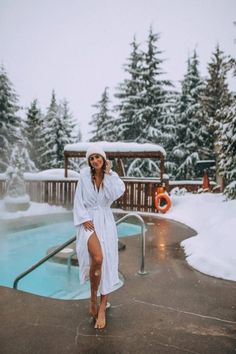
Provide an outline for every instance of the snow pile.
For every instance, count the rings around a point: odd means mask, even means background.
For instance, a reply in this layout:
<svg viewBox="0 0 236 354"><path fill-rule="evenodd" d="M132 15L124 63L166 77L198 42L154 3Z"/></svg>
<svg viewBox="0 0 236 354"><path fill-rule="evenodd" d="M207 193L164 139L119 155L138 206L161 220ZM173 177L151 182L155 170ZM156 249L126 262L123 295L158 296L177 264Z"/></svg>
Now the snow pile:
<svg viewBox="0 0 236 354"><path fill-rule="evenodd" d="M79 176L78 172L72 170L68 170L68 177L64 178L65 170L63 169L57 168L55 169L50 169L37 172L26 172L22 175L24 176L24 180L32 181L33 180L37 180L41 181L50 180L50 181L55 180L78 180ZM6 173L1 173L0 176L0 180L6 180L6 177L7 179Z"/></svg>
<svg viewBox="0 0 236 354"><path fill-rule="evenodd" d="M184 223L197 231L198 235L185 240L180 244L184 247L188 263L193 267L201 272L224 279L236 281L236 227L236 200L229 201L225 202L223 194L209 194L211 193L193 195L188 193L181 196L174 195L171 197L173 205L169 212L164 216Z"/></svg>
<svg viewBox="0 0 236 354"><path fill-rule="evenodd" d="M1 180L5 181L7 177L6 174L7 173L0 173L0 180Z"/></svg>
<svg viewBox="0 0 236 354"><path fill-rule="evenodd" d="M0 200L0 220L16 219L24 217L40 215L45 215L59 213L71 212L60 206L50 206L49 204L45 203L41 203L31 202L29 207L27 210L23 211L10 212L6 211L5 207L4 202L3 200Z"/></svg>
<svg viewBox="0 0 236 354"><path fill-rule="evenodd" d="M142 144L138 143L113 142L101 141L103 142L96 142L96 144L100 145L104 150L106 152L161 152L165 157L166 153L163 147L159 145L155 144L146 143ZM87 151L88 147L95 143L84 142L83 143L69 144L65 145L64 151Z"/></svg>
<svg viewBox="0 0 236 354"><path fill-rule="evenodd" d="M24 195L16 196L18 197L13 197L8 195L4 198L4 202L6 203L18 205L17 204L29 203L30 202L30 198L29 195L25 194Z"/></svg>
<svg viewBox="0 0 236 354"><path fill-rule="evenodd" d="M24 173L24 179L27 180L31 180L29 181L36 180L43 181L48 180L52 181L53 180L78 180L79 176L79 173L75 171L71 170L68 170L68 177L65 178L64 176L65 170L63 169L58 169L60 168L56 169L50 169L34 173Z"/></svg>

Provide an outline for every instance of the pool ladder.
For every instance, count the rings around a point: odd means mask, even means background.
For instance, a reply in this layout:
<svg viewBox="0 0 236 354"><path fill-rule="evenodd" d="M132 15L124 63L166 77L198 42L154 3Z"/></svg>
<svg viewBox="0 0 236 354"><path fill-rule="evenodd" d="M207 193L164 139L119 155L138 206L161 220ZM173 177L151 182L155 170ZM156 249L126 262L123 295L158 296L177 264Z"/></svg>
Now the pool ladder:
<svg viewBox="0 0 236 354"><path fill-rule="evenodd" d="M138 270L138 274L143 275L148 274L145 270L145 231L146 233L145 224L143 218L137 213L132 212L125 215L116 221L116 225L120 224L121 223L131 217L136 219L140 222L142 231L141 234L141 260L140 269ZM13 284L13 288L17 290L18 283L19 281L30 273L48 260L65 248L76 240L76 236L73 237L52 251L46 256L16 277ZM70 266L72 256L76 253L72 253L68 258L68 266Z"/></svg>

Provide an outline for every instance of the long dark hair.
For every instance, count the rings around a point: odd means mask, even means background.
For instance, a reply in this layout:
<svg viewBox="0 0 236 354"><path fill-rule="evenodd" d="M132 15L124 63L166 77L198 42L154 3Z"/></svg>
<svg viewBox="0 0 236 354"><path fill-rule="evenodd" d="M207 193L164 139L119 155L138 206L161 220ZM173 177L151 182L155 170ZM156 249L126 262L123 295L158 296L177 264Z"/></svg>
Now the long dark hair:
<svg viewBox="0 0 236 354"><path fill-rule="evenodd" d="M88 162L90 169L92 183L93 183L95 189L95 168L91 166L91 164L89 159L88 157ZM104 156L101 156L103 160L102 171L102 181L101 186L103 186L103 182L106 166L106 160L102 157Z"/></svg>

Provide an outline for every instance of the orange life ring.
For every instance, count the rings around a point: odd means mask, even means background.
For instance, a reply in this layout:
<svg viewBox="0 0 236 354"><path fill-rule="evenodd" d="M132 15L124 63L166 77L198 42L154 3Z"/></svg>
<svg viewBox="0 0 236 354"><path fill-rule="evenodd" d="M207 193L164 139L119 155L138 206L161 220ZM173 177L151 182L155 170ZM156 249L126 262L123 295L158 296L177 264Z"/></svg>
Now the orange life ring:
<svg viewBox="0 0 236 354"><path fill-rule="evenodd" d="M162 193L157 193L155 197L155 207L158 211L162 213L166 213L168 211L171 206L171 200L169 196L166 192ZM165 200L165 205L163 206L161 206L161 201Z"/></svg>

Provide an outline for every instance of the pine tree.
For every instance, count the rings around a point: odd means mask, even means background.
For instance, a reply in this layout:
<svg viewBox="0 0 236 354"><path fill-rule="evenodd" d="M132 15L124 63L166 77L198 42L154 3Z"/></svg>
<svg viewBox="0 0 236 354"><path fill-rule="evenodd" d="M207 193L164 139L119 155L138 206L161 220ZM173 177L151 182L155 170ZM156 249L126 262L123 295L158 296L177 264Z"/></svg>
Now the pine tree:
<svg viewBox="0 0 236 354"><path fill-rule="evenodd" d="M136 41L135 36L131 45L132 51L130 57L128 57L127 62L124 66L124 70L128 76L120 83L116 89L115 97L118 98L119 102L116 106L115 109L119 116L118 133L119 140L128 141L135 141L141 133L139 121L139 117L138 113L141 107L140 96L143 88L142 75L142 69L143 53L139 51L139 46Z"/></svg>
<svg viewBox="0 0 236 354"><path fill-rule="evenodd" d="M43 129L42 144L40 149L41 159L42 157L41 163L41 168L46 169L57 167L57 143L56 145L57 138L57 134L59 117L58 106L57 104L54 89L52 92L51 101L46 114L44 118L43 125Z"/></svg>
<svg viewBox="0 0 236 354"><path fill-rule="evenodd" d="M55 93L53 90L51 98L51 101L46 114L43 120L43 128L42 132L41 137L42 142L40 150L41 160L41 168L45 169L52 168L62 168L64 165L64 148L66 144L74 143L76 138L81 134L77 132L78 136L76 137L76 130L75 132L76 125L70 112L68 100L64 99L60 104L57 104Z"/></svg>
<svg viewBox="0 0 236 354"><path fill-rule="evenodd" d="M98 141L116 141L117 139L117 127L114 123L114 119L111 115L109 106L110 102L108 93L108 89L107 86L102 94L101 100L97 103L92 106L96 108L97 112L92 115L92 119L90 123L88 123L94 127L94 128L91 133L93 134L92 138L89 140L93 142Z"/></svg>
<svg viewBox="0 0 236 354"><path fill-rule="evenodd" d="M177 110L177 134L178 142L173 152L177 163L179 167L176 174L177 178L190 179L195 176L195 162L204 157L204 141L206 133L204 117L201 110L201 99L204 87L204 83L200 76L198 68L199 64L197 53L194 51L193 56L188 61L187 72L182 83L182 88Z"/></svg>
<svg viewBox="0 0 236 354"><path fill-rule="evenodd" d="M169 92L172 85L170 81L162 78L165 73L162 68L163 61L165 60L161 58L162 52L157 45L160 35L154 33L151 26L150 29L147 43L148 47L146 52L144 54L144 59L142 71L143 77L143 89L140 98L141 108L137 113L138 117L139 117L141 133L137 139L140 142L150 142L161 144L163 143L163 135L164 119L167 117L169 108Z"/></svg>
<svg viewBox="0 0 236 354"><path fill-rule="evenodd" d="M224 122L222 125L222 130L220 136L220 140L221 146L220 153L218 157L219 165L219 169L220 173L224 180L225 190L224 188L224 193L228 199L236 199L236 96L235 99L231 106L224 109L221 113L222 117L224 113Z"/></svg>
<svg viewBox="0 0 236 354"><path fill-rule="evenodd" d="M19 144L15 146L14 147L11 154L9 164L11 166L15 169L17 170L18 174L22 176L23 177L24 172L28 172L35 171L36 169L34 162L31 159L28 152L27 148L23 146L20 144Z"/></svg>
<svg viewBox="0 0 236 354"><path fill-rule="evenodd" d="M144 54L144 59L142 69L143 85L140 97L140 102L142 106L137 115L141 118L141 133L137 141L144 142L150 142L162 145L165 149L167 154L165 165L168 174L173 175L176 169L176 165L173 158L173 151L176 141L176 122L175 109L177 93L173 90L173 86L171 82L163 78L166 73L163 71L162 66L165 60L161 58L162 52L158 47L158 42L160 38L160 34L154 34L151 26L149 33L147 44L148 45L147 50ZM147 167L146 174L150 174Z"/></svg>
<svg viewBox="0 0 236 354"><path fill-rule="evenodd" d="M168 152L167 159L171 158L171 154L175 141L175 120L174 107L176 99L176 93L172 91L172 85L170 81L162 79L164 74L162 69L162 65L164 61L161 57L162 51L159 50L157 45L159 38L159 34L154 34L152 28L150 28L147 44L147 51L141 51L135 40L131 43L132 47L132 51L127 63L125 66L125 70L128 76L118 87L118 91L115 96L121 101L116 107L120 118L119 131L119 137L123 140L142 142L151 142L163 145ZM156 162L148 159L142 162L138 159L133 161L127 172L138 176L152 175L154 170L155 176L159 167ZM166 163L169 172L173 170L175 166L174 162L168 160Z"/></svg>
<svg viewBox="0 0 236 354"><path fill-rule="evenodd" d="M34 99L27 111L25 126L25 136L27 140L27 150L28 148L30 158L31 158L38 169L41 169L41 154L38 153L41 149L42 144L43 126L43 118L42 114L38 105L37 99Z"/></svg>
<svg viewBox="0 0 236 354"><path fill-rule="evenodd" d="M20 136L20 119L17 113L19 109L18 102L18 98L16 94L12 84L9 79L4 67L1 65L0 72L0 148L1 152L0 163L0 171L4 172L9 164L11 152L14 144L19 140Z"/></svg>
<svg viewBox="0 0 236 354"><path fill-rule="evenodd" d="M209 157L216 160L216 169L218 182L220 180L219 175L220 171L219 162L219 157L221 148L221 144L219 140L221 133L222 129L222 125L225 118L225 108L231 105L232 97L228 87L227 78L227 73L230 68L229 63L230 59L224 55L223 51L219 49L219 45L217 45L215 51L212 56L211 61L208 65L208 72L209 76L206 81L206 86L202 100L203 109L209 126L207 139L205 143L207 147L208 145Z"/></svg>
<svg viewBox="0 0 236 354"><path fill-rule="evenodd" d="M166 113L163 118L162 127L162 136L161 143L165 149L166 153L165 164L165 170L168 175L170 179L175 178L176 173L178 168L174 154L174 149L177 143L177 131L176 127L177 119L176 112L179 99L179 93L174 91L169 93L168 101L168 105L166 105Z"/></svg>
<svg viewBox="0 0 236 354"><path fill-rule="evenodd" d="M64 148L66 144L70 144L75 143L75 124L73 120L72 114L70 112L68 100L64 99L58 108L59 115L58 116L58 122L56 134L56 146L57 160L56 167L61 168L63 168L64 164Z"/></svg>

